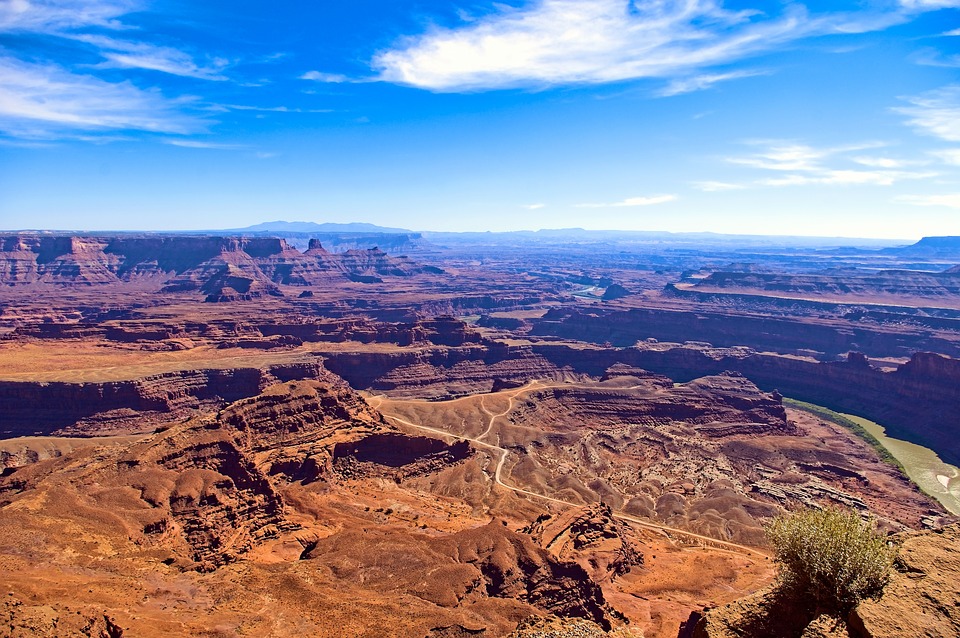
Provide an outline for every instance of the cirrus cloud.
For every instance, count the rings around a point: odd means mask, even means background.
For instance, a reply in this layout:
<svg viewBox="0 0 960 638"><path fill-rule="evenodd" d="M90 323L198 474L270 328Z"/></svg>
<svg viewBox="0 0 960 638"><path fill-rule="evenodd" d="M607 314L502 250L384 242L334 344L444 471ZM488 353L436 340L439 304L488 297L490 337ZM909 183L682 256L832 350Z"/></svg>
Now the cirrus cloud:
<svg viewBox="0 0 960 638"><path fill-rule="evenodd" d="M576 204L575 207L580 208L606 208L629 207L634 207L655 205L674 201L678 199L677 195L671 194L665 194L654 196L643 196L628 198L619 202L609 203L588 203Z"/></svg>
<svg viewBox="0 0 960 638"><path fill-rule="evenodd" d="M114 130L135 130L162 133L186 134L203 130L206 124L200 119L184 114L181 109L186 100L169 100L156 91L140 89L128 82L111 83L91 76L78 75L52 64L32 64L3 56L0 60L0 130L14 136L42 138L52 137L58 131L74 129L93 131Z"/></svg>
<svg viewBox="0 0 960 638"><path fill-rule="evenodd" d="M960 84L947 86L915 96L902 98L911 106L897 107L893 111L908 117L907 123L921 132L952 142L960 142Z"/></svg>
<svg viewBox="0 0 960 638"><path fill-rule="evenodd" d="M499 6L498 12L454 28L434 28L422 35L401 40L396 47L377 54L372 62L381 80L442 92L455 92L568 84L595 84L642 78L672 78L692 75L700 70L741 60L806 37L831 33L856 33L885 28L906 19L900 11L809 14L802 5L790 4L776 16L753 10L727 10L720 0L540 0L521 8ZM703 88L732 77L716 74L687 82L664 90L671 94Z"/></svg>

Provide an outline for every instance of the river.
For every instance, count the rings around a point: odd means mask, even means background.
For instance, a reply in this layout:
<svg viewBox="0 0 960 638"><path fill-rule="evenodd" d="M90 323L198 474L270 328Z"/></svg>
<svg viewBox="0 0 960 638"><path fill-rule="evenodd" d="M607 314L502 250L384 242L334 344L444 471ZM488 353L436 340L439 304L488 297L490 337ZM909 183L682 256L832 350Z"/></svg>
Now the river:
<svg viewBox="0 0 960 638"><path fill-rule="evenodd" d="M960 515L960 469L941 460L933 450L913 443L885 436L885 428L878 424L858 416L847 414L841 415L858 424L872 435L901 463L910 479L914 481L921 489L941 503L948 511L955 515Z"/></svg>

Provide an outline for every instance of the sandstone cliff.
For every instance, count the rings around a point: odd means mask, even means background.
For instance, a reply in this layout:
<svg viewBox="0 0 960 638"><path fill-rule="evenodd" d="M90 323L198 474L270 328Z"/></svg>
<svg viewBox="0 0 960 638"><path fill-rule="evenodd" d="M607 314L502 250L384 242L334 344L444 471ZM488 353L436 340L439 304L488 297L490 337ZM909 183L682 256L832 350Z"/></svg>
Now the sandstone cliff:
<svg viewBox="0 0 960 638"><path fill-rule="evenodd" d="M326 374L320 363L274 365L263 368L215 368L163 373L131 380L99 383L35 382L0 381L0 410L5 415L0 428L0 438L57 434L102 436L106 435L151 432L160 424L175 422L202 410L215 409L242 398L257 395L266 387L278 381L321 378Z"/></svg>
<svg viewBox="0 0 960 638"><path fill-rule="evenodd" d="M50 284L84 286L140 282L167 292L200 291L211 301L231 301L281 294L279 286L311 286L347 281L374 283L385 277L407 277L418 274L437 274L443 272L434 267L420 265L405 257L394 257L376 248L329 253L313 240L305 253L290 247L284 239L265 237L227 237L149 234L75 236L22 233L0 237L0 285Z"/></svg>

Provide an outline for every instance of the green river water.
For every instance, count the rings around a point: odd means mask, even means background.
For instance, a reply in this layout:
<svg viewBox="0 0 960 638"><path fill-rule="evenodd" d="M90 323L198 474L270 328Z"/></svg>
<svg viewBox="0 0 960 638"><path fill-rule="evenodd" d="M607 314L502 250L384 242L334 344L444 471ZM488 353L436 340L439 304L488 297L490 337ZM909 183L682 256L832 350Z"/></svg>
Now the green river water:
<svg viewBox="0 0 960 638"><path fill-rule="evenodd" d="M960 469L941 460L934 451L916 444L886 436L885 430L881 425L858 416L847 414L841 415L861 426L877 439L903 466L908 476L924 491L936 499L952 514L960 515Z"/></svg>

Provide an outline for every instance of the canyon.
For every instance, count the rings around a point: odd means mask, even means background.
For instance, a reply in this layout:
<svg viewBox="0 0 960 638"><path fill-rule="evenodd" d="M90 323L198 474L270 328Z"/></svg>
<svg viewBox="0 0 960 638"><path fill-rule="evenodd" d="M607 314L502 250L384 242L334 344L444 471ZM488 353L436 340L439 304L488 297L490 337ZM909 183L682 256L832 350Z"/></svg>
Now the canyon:
<svg viewBox="0 0 960 638"><path fill-rule="evenodd" d="M806 507L843 507L871 517L905 546L948 552L958 522L854 431L782 400L786 397L876 421L891 435L928 447L947 462L960 465L960 290L954 283L960 252L951 240L880 249L768 247L719 242L650 243L635 237L542 237L352 236L328 251L315 236L269 236L16 233L0 237L0 563L10 577L0 617L13 635L385 635L413 637L535 635L538 627L572 627L619 636L721 635L775 577L763 525L780 513ZM861 609L857 636L881 636L894 622L883 602ZM889 594L908 608L919 593L895 579Z"/></svg>

